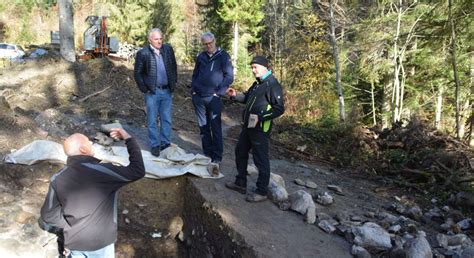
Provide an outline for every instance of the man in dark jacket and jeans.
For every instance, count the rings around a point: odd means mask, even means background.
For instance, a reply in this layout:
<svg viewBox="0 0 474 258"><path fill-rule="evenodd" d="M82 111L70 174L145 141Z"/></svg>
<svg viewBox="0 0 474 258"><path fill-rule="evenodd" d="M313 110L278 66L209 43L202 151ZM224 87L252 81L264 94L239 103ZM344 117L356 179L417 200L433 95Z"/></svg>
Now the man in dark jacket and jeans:
<svg viewBox="0 0 474 258"><path fill-rule="evenodd" d="M247 167L250 149L252 149L254 162L259 172L257 182L257 189L247 195L246 200L250 202L257 202L266 200L270 176L270 167L268 153L269 138L272 125L272 120L280 116L284 113L284 103L282 87L269 69L268 60L263 56L255 56L251 62L252 72L257 79L245 94L235 92L234 88L229 88L228 95L236 100L246 104L242 118L242 128L235 151L235 156L237 171L236 181L226 183L226 187L244 194L247 192Z"/></svg>
<svg viewBox="0 0 474 258"><path fill-rule="evenodd" d="M192 77L192 100L198 121L202 142L203 154L211 158L213 162L218 163L222 162L223 149L223 145L221 123L221 111L222 107L221 96L225 95L228 88L233 83L234 74L229 54L216 46L215 36L209 32L204 32L201 37L201 41L203 45L204 51L197 56L195 66Z"/></svg>
<svg viewBox="0 0 474 258"><path fill-rule="evenodd" d="M155 28L150 30L148 37L149 45L138 51L135 59L134 76L135 80L140 91L145 94L146 112L148 132L151 148L151 153L155 156L159 156L160 151L170 146L171 141L172 123L172 95L177 79L177 66L173 48L168 44L163 44L163 35L160 29ZM157 123L157 116L160 116L160 133L158 136Z"/></svg>
<svg viewBox="0 0 474 258"><path fill-rule="evenodd" d="M112 129L111 134L113 138L125 140L129 155L129 165L125 167L114 165L110 163L103 163L92 156L94 153L92 144L86 136L77 133L70 136L64 141L64 150L68 157L66 167L52 177L46 199L41 209L41 216L39 220L40 227L50 232L62 232L64 236L64 243L67 253L62 255L69 257L92 257L111 258L115 257L114 244L117 237L117 200L119 188L141 178L146 174L140 148L136 140L123 129Z"/></svg>

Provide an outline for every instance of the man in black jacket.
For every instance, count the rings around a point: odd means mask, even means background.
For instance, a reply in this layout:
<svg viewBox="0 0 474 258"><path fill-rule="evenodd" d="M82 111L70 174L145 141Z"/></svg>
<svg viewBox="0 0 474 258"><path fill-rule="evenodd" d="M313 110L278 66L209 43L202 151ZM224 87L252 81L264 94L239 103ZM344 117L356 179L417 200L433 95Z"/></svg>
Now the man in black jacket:
<svg viewBox="0 0 474 258"><path fill-rule="evenodd" d="M197 56L195 66L192 77L192 100L199 125L202 142L203 154L211 158L212 162L218 163L222 162L223 146L221 122L221 113L222 105L221 96L225 95L228 88L232 83L234 78L234 73L229 54L224 50L216 46L216 40L213 34L209 32L202 33L201 40L204 51Z"/></svg>
<svg viewBox="0 0 474 258"><path fill-rule="evenodd" d="M137 52L134 69L134 77L138 87L145 95L147 123L151 152L155 156L159 156L160 151L170 146L171 141L172 123L172 93L177 81L177 66L173 48L168 44L163 44L163 35L160 29L155 28L150 30L148 37L149 44ZM157 116L160 116L160 134L158 134L157 123Z"/></svg>
<svg viewBox="0 0 474 258"><path fill-rule="evenodd" d="M250 149L252 149L254 162L259 171L256 190L247 195L246 200L250 202L257 202L266 200L270 176L270 167L268 153L269 138L272 125L272 120L280 116L284 113L284 103L282 87L269 69L269 64L267 58L263 56L255 56L251 62L252 71L256 80L246 93L237 93L234 88L229 88L228 95L232 98L246 104L242 117L242 128L235 151L235 156L237 171L236 181L226 183L226 187L244 194L248 191L246 189L247 183L247 167Z"/></svg>
<svg viewBox="0 0 474 258"><path fill-rule="evenodd" d="M47 197L41 209L41 216L39 220L40 227L49 232L62 232L64 236L64 246L68 254L62 254L68 257L93 257L110 258L115 256L114 246L117 236L117 200L119 188L141 178L146 174L140 148L136 140L123 129L112 129L111 134L113 138L125 140L129 155L129 165L125 167L114 165L110 163L103 163L92 156L94 153L92 144L86 136L77 133L70 136L64 141L64 150L68 157L66 166L58 173L52 176Z"/></svg>

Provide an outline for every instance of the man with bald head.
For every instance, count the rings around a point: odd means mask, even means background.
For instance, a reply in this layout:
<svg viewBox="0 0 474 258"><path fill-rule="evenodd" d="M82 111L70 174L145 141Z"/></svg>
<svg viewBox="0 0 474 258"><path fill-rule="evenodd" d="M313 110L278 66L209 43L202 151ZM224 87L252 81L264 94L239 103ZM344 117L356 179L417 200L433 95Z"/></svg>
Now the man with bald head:
<svg viewBox="0 0 474 258"><path fill-rule="evenodd" d="M160 151L170 146L171 141L172 123L172 95L177 79L177 66L174 52L172 46L168 44L164 44L164 36L160 29L154 28L148 32L148 45L137 52L135 60L134 73L134 77L139 90L145 95L146 113L149 140L150 140L151 153L155 156L160 156ZM157 117L159 117L160 126L159 131L157 125Z"/></svg>
<svg viewBox="0 0 474 258"><path fill-rule="evenodd" d="M77 133L70 136L64 141L64 150L68 157L66 165L61 171L52 176L47 197L41 209L41 216L39 220L40 227L50 232L58 233L63 232L65 253L61 254L67 257L99 257L104 258L115 257L114 243L117 237L117 200L119 188L141 178L146 174L140 148L136 140L123 129L112 129L110 135L116 139L125 140L129 155L129 165L125 167L103 162L93 157L94 153L92 143L85 135Z"/></svg>

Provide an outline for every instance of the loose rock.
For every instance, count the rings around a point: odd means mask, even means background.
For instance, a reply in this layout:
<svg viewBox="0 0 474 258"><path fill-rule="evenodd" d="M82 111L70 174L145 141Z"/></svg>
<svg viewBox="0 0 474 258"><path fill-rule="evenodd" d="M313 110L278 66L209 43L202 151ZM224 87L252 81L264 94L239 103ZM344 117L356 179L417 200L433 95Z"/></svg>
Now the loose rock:
<svg viewBox="0 0 474 258"><path fill-rule="evenodd" d="M306 186L306 183L302 180L298 178L297 177L294 181L297 185L304 186Z"/></svg>
<svg viewBox="0 0 474 258"><path fill-rule="evenodd" d="M315 205L312 199L311 195L303 190L298 190L290 195L289 198L291 205L291 209L300 213L301 214L306 215L306 219L307 223L311 224L315 222L316 218Z"/></svg>
<svg viewBox="0 0 474 258"><path fill-rule="evenodd" d="M449 236L448 237L448 246L455 246L462 245L467 241L471 241L467 235L463 234L455 234L457 235Z"/></svg>
<svg viewBox="0 0 474 258"><path fill-rule="evenodd" d="M460 258L470 258L474 257L474 246L470 246L464 249L463 250L461 254Z"/></svg>
<svg viewBox="0 0 474 258"><path fill-rule="evenodd" d="M318 187L318 186L315 182L311 181L307 180L309 181L306 181L305 186L312 189L317 189Z"/></svg>
<svg viewBox="0 0 474 258"><path fill-rule="evenodd" d="M392 246L391 241L389 233L379 226L377 223L368 222L361 226L352 228L352 232L353 232L355 236L354 241L356 244L365 248L379 250L389 250Z"/></svg>
<svg viewBox="0 0 474 258"><path fill-rule="evenodd" d="M416 220L419 221L423 214L421 209L420 207L415 205L407 210L405 215L407 215L411 218Z"/></svg>
<svg viewBox="0 0 474 258"><path fill-rule="evenodd" d="M471 228L472 222L473 221L469 218L470 219L465 219L460 221L456 223L462 230L465 230Z"/></svg>
<svg viewBox="0 0 474 258"><path fill-rule="evenodd" d="M339 186L333 185L327 185L327 187L328 189L333 191L338 194L343 195L343 191L342 190Z"/></svg>
<svg viewBox="0 0 474 258"><path fill-rule="evenodd" d="M256 175L258 174L258 170L254 164L249 164L247 167L247 171L249 175Z"/></svg>
<svg viewBox="0 0 474 258"><path fill-rule="evenodd" d="M434 236L429 237L430 242L429 240L431 246L435 248L439 247L442 248L447 248L448 246L448 238L446 235L439 233Z"/></svg>
<svg viewBox="0 0 474 258"><path fill-rule="evenodd" d="M404 248L406 252L406 257L409 258L432 258L433 256L430 245L429 244L425 237L421 234L420 234L415 238L406 242Z"/></svg>
<svg viewBox="0 0 474 258"><path fill-rule="evenodd" d="M371 256L369 252L361 246L353 245L351 249L351 253L354 257L359 258L371 258Z"/></svg>
<svg viewBox="0 0 474 258"><path fill-rule="evenodd" d="M395 225L391 226L388 230L388 232L392 233L396 233L400 231L401 227L400 225Z"/></svg>
<svg viewBox="0 0 474 258"><path fill-rule="evenodd" d="M325 232L330 234L334 232L336 229L330 222L326 220L323 220L318 223L319 228L320 228L325 231Z"/></svg>
<svg viewBox="0 0 474 258"><path fill-rule="evenodd" d="M278 204L288 199L288 193L285 188L285 182L283 178L279 175L272 173L271 174L270 183L268 189L268 198L273 201L273 202Z"/></svg>
<svg viewBox="0 0 474 258"><path fill-rule="evenodd" d="M322 195L318 195L316 201L318 203L325 206L331 205L334 201L333 197L329 194L326 192L325 191Z"/></svg>

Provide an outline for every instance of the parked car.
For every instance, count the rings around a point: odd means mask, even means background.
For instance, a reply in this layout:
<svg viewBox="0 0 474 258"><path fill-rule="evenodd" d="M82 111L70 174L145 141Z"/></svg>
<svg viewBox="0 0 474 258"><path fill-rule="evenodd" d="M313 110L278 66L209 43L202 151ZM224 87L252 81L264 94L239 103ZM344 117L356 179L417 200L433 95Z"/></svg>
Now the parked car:
<svg viewBox="0 0 474 258"><path fill-rule="evenodd" d="M12 59L21 58L25 55L25 51L20 46L13 44L4 43L0 43L0 58L7 58Z"/></svg>

